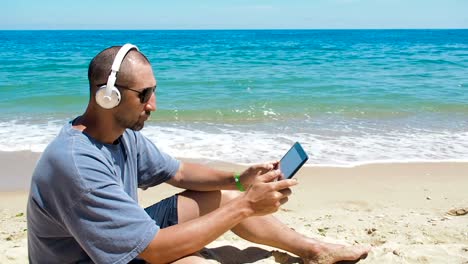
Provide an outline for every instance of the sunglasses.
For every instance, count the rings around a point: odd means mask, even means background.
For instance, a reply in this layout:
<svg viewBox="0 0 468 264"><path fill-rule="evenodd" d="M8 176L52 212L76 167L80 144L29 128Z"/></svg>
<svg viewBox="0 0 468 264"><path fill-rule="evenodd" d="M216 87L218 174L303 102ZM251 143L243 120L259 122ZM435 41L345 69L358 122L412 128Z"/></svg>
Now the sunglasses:
<svg viewBox="0 0 468 264"><path fill-rule="evenodd" d="M146 104L149 100L156 89L156 86L144 88L144 89L140 91L132 89L128 87L115 84L117 85L113 85L116 87L128 90L138 93L139 95L140 102L143 104ZM103 85L105 85L104 83ZM101 84L100 86L102 86Z"/></svg>

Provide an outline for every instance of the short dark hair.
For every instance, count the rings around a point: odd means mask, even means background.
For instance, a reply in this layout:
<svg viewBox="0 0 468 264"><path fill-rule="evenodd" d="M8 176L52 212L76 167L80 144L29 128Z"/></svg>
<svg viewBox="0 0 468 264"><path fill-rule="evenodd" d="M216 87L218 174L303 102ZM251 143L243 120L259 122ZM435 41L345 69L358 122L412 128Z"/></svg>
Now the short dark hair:
<svg viewBox="0 0 468 264"><path fill-rule="evenodd" d="M88 70L88 77L90 88L91 91L97 85L106 83L109 75L111 71L112 64L119 50L123 46L112 46L102 51L93 58L89 65ZM128 61L128 57L144 64L150 64L150 63L146 56L137 50L132 48L125 56L122 63L118 74L116 83L127 84L130 80L130 69Z"/></svg>

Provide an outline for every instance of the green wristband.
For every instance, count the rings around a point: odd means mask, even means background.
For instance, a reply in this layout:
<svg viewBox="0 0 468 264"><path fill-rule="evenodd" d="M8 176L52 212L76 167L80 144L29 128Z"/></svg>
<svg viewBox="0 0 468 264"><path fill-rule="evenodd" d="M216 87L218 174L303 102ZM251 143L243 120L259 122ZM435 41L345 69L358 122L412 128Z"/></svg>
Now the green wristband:
<svg viewBox="0 0 468 264"><path fill-rule="evenodd" d="M245 190L243 186L240 181L240 174L238 173L234 173L234 177L236 186L239 191L244 192Z"/></svg>

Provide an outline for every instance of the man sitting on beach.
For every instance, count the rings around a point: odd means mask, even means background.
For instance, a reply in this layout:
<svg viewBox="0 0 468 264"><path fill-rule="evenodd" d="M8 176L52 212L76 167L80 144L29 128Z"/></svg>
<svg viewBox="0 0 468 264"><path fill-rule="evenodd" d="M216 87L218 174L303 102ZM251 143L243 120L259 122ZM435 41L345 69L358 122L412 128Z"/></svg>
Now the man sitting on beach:
<svg viewBox="0 0 468 264"><path fill-rule="evenodd" d="M205 259L197 252L229 230L249 241L279 248L297 255L304 259L304 263L332 263L343 260L357 260L368 253L369 248L364 246L345 246L321 242L304 236L289 228L272 216L287 200L296 181L292 179L275 181L283 176L275 168L276 162L251 166L241 173L216 170L202 165L179 161L161 151L139 132L152 112L156 110L156 81L149 60L134 46L127 44L122 47L111 47L100 52L90 63L88 73L90 88L90 100L85 113L64 126L58 135L46 149L39 160L33 175L27 211L29 259L31 263L127 263L138 258L151 263L206 263ZM137 188L145 189L164 182L186 190L144 209L138 205Z"/></svg>

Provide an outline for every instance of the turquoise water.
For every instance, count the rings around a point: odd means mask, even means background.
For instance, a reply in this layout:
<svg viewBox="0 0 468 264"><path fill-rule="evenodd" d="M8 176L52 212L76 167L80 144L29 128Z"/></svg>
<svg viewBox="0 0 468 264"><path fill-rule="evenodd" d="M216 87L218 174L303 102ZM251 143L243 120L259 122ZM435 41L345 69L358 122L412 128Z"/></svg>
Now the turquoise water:
<svg viewBox="0 0 468 264"><path fill-rule="evenodd" d="M301 141L313 158L310 164L345 164L377 161L410 160L455 160L468 159L468 30L223 30L201 31L0 31L0 150L28 150L40 151L53 137L64 122L82 113L88 100L87 67L93 56L106 47L130 42L139 46L151 61L158 81L158 110L143 131L165 150L177 156L220 159L238 162L256 162L278 158L296 140Z"/></svg>

